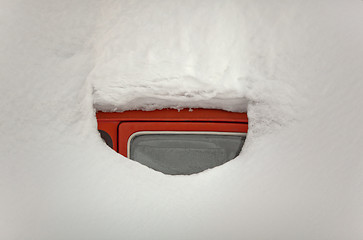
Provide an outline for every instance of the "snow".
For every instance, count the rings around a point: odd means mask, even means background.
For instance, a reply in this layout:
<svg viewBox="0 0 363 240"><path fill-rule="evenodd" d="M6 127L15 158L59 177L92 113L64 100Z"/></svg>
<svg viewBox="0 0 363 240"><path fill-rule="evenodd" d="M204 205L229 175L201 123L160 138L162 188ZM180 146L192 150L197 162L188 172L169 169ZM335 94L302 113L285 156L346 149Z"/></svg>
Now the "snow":
<svg viewBox="0 0 363 240"><path fill-rule="evenodd" d="M96 108L106 111L116 111L134 109L152 110L158 108L171 107L175 108L192 107L225 108L232 111L246 111L246 103L242 105L245 86L239 79L246 74L247 68L244 52L246 44L242 37L244 32L242 14L237 2L211 2L205 1L200 3L190 2L158 1L158 5L153 2L142 1L132 6L122 3L111 8L107 6L101 9L102 13L95 38L95 66L88 79L94 83L94 96Z"/></svg>
<svg viewBox="0 0 363 240"><path fill-rule="evenodd" d="M363 50L363 2L359 0L335 1L206 1L172 1L160 0L144 1L90 1L2 0L0 11L0 81L0 134L0 239L298 239L363 239L363 155L362 142ZM248 111L250 126L247 142L240 156L221 166L192 176L167 176L131 161L115 153L104 144L98 135L94 109L107 111L135 109L182 108L220 108L231 111Z"/></svg>

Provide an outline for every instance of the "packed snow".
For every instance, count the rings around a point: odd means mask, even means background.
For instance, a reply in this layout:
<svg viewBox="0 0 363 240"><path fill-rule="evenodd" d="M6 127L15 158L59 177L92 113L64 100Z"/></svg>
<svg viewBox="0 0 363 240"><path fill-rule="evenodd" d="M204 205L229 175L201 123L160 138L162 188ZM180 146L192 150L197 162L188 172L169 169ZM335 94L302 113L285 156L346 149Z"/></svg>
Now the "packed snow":
<svg viewBox="0 0 363 240"><path fill-rule="evenodd" d="M86 1L2 0L0 10L0 92L1 96L0 107L0 239L35 239L228 239L363 239L363 130L362 126L363 74L363 0L300 1L204 0L199 1L159 0ZM106 146L98 134L95 111L153 110L163 108L215 108L239 112L248 111L249 133L241 155L221 166L191 176L171 176L162 174L121 156Z"/></svg>

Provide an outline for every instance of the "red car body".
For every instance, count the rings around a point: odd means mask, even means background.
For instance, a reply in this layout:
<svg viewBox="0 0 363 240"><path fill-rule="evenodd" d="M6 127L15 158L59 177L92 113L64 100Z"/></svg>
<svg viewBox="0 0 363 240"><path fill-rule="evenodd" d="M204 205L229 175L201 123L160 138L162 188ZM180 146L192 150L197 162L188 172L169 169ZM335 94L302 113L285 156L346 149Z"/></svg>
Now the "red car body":
<svg viewBox="0 0 363 240"><path fill-rule="evenodd" d="M248 119L246 113L241 113L229 112L221 110L205 109L182 110L164 109L165 110L145 111L129 111L118 113L114 112L110 113L102 112L97 112L96 114L98 125L101 135L109 146L117 152L126 157L128 156L128 143L130 136L138 132L147 131L159 131L198 132L222 132L247 133L248 129Z"/></svg>

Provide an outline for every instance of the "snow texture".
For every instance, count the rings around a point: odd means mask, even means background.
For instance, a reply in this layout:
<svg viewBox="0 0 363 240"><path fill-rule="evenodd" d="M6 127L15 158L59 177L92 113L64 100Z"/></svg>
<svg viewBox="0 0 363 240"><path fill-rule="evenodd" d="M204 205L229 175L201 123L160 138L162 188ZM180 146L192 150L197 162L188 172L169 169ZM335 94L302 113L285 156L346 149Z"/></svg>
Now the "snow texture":
<svg viewBox="0 0 363 240"><path fill-rule="evenodd" d="M56 1L38 0L1 0L0 15L0 112L0 238L9 240L84 239L335 239L363 240L363 130L362 126L363 74L363 0L304 1L206 0L197 1L185 0L103 0ZM114 152L103 143L97 131L95 110L122 111L133 109L192 108L222 108L229 111L248 111L250 126L246 144L240 156L224 165L191 176L168 176L129 160Z"/></svg>

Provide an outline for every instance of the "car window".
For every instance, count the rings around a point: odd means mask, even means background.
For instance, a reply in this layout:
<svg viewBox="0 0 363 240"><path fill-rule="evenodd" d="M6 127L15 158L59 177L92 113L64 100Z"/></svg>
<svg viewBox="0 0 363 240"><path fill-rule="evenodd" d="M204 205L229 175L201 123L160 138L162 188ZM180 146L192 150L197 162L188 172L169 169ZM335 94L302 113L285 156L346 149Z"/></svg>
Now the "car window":
<svg viewBox="0 0 363 240"><path fill-rule="evenodd" d="M187 175L200 172L220 165L236 157L240 153L246 137L244 133L192 133L160 133L139 133L135 136L131 136L129 140L129 148L128 157L155 170L168 174L175 175Z"/></svg>

